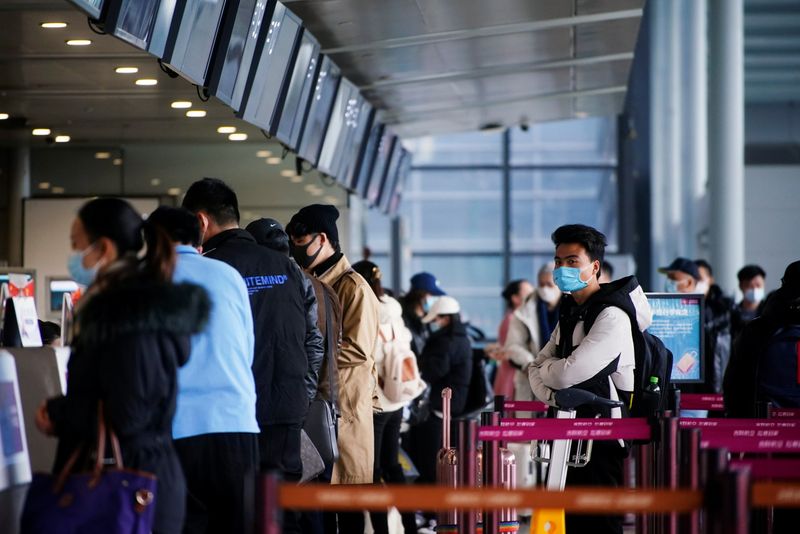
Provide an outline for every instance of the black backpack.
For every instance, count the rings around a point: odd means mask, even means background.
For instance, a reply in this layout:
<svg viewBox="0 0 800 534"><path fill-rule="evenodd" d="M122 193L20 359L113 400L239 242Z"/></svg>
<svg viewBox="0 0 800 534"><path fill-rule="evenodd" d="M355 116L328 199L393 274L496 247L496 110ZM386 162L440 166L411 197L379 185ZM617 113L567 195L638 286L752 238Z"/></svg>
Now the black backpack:
<svg viewBox="0 0 800 534"><path fill-rule="evenodd" d="M630 321L635 353L634 390L628 401L628 412L630 416L654 418L661 412L667 409L668 396L671 386L671 375L673 354L658 337L646 331L640 331L634 304L630 297L630 292L640 285L634 277L628 277L602 286L602 291L593 297L584 319L584 333L588 333L597 317L604 309L610 306L618 307L626 313ZM658 377L660 393L655 395L647 391L652 376Z"/></svg>
<svg viewBox="0 0 800 534"><path fill-rule="evenodd" d="M800 408L800 325L789 325L780 328L772 334L758 360L757 383L758 400L771 402L775 407L786 408Z"/></svg>

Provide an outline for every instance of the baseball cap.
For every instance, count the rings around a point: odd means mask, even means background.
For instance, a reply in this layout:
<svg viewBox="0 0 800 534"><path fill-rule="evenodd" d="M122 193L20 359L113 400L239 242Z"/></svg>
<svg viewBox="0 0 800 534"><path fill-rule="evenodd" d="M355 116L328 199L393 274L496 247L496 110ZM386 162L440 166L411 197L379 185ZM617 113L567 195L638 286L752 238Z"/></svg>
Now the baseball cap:
<svg viewBox="0 0 800 534"><path fill-rule="evenodd" d="M665 274L671 272L677 271L685 273L691 276L696 280L700 280L700 275L699 270L695 262L686 258L678 257L667 267L658 268L658 272Z"/></svg>
<svg viewBox="0 0 800 534"><path fill-rule="evenodd" d="M426 272L421 272L412 276L410 280L411 289L421 290L436 296L440 296L447 295L445 291L441 289L439 282L433 274Z"/></svg>
<svg viewBox="0 0 800 534"><path fill-rule="evenodd" d="M438 315L450 315L460 313L460 306L457 300L451 297L445 295L440 297L435 301L430 310L422 319L422 323L429 323L435 320Z"/></svg>

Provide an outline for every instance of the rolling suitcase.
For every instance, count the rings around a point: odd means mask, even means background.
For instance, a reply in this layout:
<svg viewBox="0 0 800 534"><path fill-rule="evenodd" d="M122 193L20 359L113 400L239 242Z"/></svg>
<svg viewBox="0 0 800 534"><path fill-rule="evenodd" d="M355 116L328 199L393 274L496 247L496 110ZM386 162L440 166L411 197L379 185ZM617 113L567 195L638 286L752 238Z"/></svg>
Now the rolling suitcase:
<svg viewBox="0 0 800 534"><path fill-rule="evenodd" d="M445 388L442 392L442 410L443 416L442 435L443 445L437 455L437 485L455 489L458 485L458 460L456 448L451 447L451 420L450 405L453 391L449 388ZM436 531L445 534L456 534L458 530L458 515L456 509L439 512Z"/></svg>

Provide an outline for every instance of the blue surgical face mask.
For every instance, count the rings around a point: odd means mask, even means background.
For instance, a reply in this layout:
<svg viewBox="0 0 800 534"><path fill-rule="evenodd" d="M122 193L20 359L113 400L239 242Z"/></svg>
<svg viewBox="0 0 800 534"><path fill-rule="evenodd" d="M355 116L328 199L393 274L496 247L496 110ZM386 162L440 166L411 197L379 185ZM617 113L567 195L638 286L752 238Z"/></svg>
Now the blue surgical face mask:
<svg viewBox="0 0 800 534"><path fill-rule="evenodd" d="M679 286L677 281L667 278L664 284L664 291L667 293L679 293Z"/></svg>
<svg viewBox="0 0 800 534"><path fill-rule="evenodd" d="M761 302L764 298L765 294L765 289L762 287L757 287L746 290L744 294L744 299L752 303L757 303Z"/></svg>
<svg viewBox="0 0 800 534"><path fill-rule="evenodd" d="M86 255L93 247L93 244L82 251L75 251L70 254L67 263L68 270L70 275L75 282L84 286L90 286L96 278L100 263L90 268L83 267L83 259Z"/></svg>
<svg viewBox="0 0 800 534"><path fill-rule="evenodd" d="M442 328L441 327L436 321L432 321L434 322L429 323L429 326L431 333L434 333L440 330Z"/></svg>
<svg viewBox="0 0 800 534"><path fill-rule="evenodd" d="M427 313L430 311L433 305L436 301L437 299L438 298L432 295L428 295L423 303L423 310Z"/></svg>
<svg viewBox="0 0 800 534"><path fill-rule="evenodd" d="M557 268L553 272L554 282L562 292L574 292L582 290L588 286L588 282L582 281L581 274L586 268L582 269L575 267L566 267L562 266Z"/></svg>

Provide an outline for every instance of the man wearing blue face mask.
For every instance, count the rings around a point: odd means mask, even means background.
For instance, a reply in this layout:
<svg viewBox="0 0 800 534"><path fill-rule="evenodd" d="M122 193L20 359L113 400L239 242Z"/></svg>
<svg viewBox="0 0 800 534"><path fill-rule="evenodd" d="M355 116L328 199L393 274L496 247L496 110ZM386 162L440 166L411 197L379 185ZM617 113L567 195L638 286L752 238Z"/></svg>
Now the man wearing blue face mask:
<svg viewBox="0 0 800 534"><path fill-rule="evenodd" d="M759 265L747 265L737 272L739 287L744 299L736 305L732 317L732 339L735 340L736 336L743 330L747 323L753 320L762 314L766 295L765 292L765 283L766 273Z"/></svg>
<svg viewBox="0 0 800 534"><path fill-rule="evenodd" d="M529 380L534 396L554 407L554 395L557 390L573 387L589 391L601 397L624 401L627 405L634 388L634 374L635 358L634 335L640 335L652 322L652 312L643 291L634 277L627 277L600 286L599 280L606 244L606 237L594 228L578 224L559 227L551 236L555 246L555 268L553 274L556 285L565 294L560 303L559 321L549 340L528 368ZM566 486L583 485L621 487L623 480L623 460L627 453L624 442L594 441L591 460L585 468L568 470ZM622 534L622 516L594 516L566 514L566 531ZM591 418L597 416L621 418L623 414L620 408L611 409L586 406L577 409L577 416Z"/></svg>

